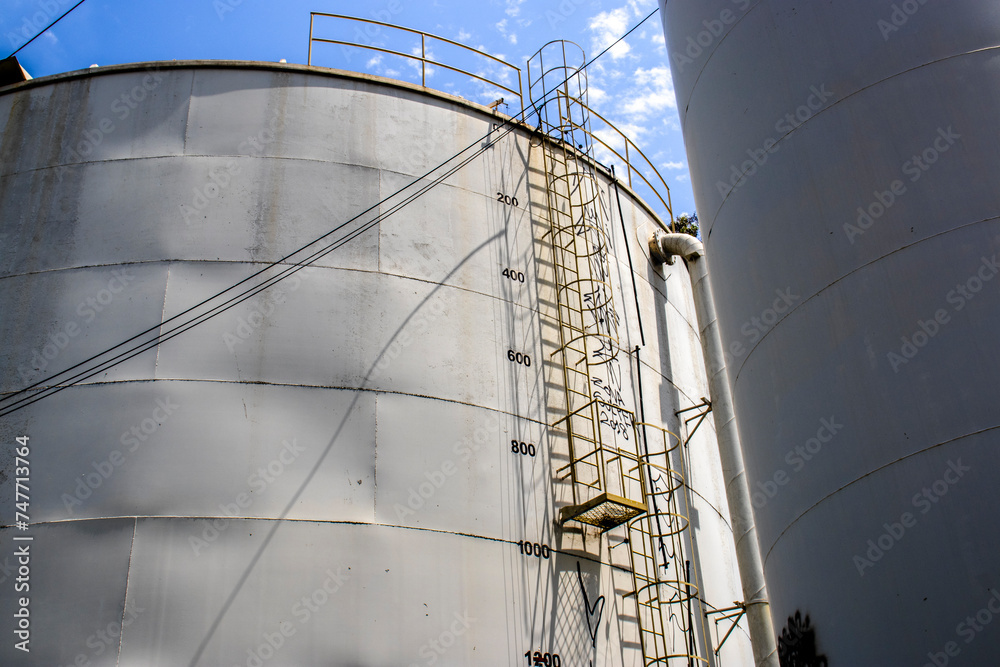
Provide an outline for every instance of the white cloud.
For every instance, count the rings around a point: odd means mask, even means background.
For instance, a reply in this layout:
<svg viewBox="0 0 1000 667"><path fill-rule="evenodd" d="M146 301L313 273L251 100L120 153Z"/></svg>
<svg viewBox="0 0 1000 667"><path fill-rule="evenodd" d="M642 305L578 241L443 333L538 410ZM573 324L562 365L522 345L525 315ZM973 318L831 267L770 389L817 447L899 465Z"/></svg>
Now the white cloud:
<svg viewBox="0 0 1000 667"><path fill-rule="evenodd" d="M652 114L661 112L668 108L676 108L676 101L671 74L668 67L660 66L647 69L639 68L633 73L634 89L642 92L638 95L627 99L622 108L625 113L637 120L644 120Z"/></svg>
<svg viewBox="0 0 1000 667"><path fill-rule="evenodd" d="M644 17L657 5L657 0L629 0L628 5L636 17Z"/></svg>
<svg viewBox="0 0 1000 667"><path fill-rule="evenodd" d="M519 15L520 11L520 6L527 0L506 0L506 14L511 17L515 17Z"/></svg>
<svg viewBox="0 0 1000 667"><path fill-rule="evenodd" d="M603 101L607 99L607 93L602 89L594 85L589 85L587 90L589 106L596 107L602 103Z"/></svg>
<svg viewBox="0 0 1000 667"><path fill-rule="evenodd" d="M682 174L675 177L675 180L682 183L687 182L691 179L690 178L689 174Z"/></svg>
<svg viewBox="0 0 1000 667"><path fill-rule="evenodd" d="M472 36L472 34L460 28L457 41L464 42L468 41Z"/></svg>
<svg viewBox="0 0 1000 667"><path fill-rule="evenodd" d="M507 28L508 19L504 19L494 25L495 27L504 39L508 41L512 44L517 44L517 37L516 33L508 33Z"/></svg>
<svg viewBox="0 0 1000 667"><path fill-rule="evenodd" d="M661 167L665 169L673 170L682 169L685 167L684 163L679 161L675 161L671 162L662 163Z"/></svg>
<svg viewBox="0 0 1000 667"><path fill-rule="evenodd" d="M590 30L594 33L592 39L592 47L595 55L601 52L612 44L629 29L630 12L626 6L613 10L599 13L590 20L589 25ZM617 60L628 55L630 48L626 41L621 41L609 53L613 60Z"/></svg>

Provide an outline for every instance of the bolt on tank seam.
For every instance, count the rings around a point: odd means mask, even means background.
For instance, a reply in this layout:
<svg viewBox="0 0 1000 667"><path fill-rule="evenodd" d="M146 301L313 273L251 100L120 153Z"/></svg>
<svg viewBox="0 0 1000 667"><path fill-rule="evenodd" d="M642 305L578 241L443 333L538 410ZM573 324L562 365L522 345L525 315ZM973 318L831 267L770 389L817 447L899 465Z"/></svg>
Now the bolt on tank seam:
<svg viewBox="0 0 1000 667"><path fill-rule="evenodd" d="M178 204L179 213L187 226L194 224L197 214L206 210L211 202L219 198L228 187L232 185L243 169L240 158L250 157L257 158L264 156L267 146L278 141L278 134L285 129L285 119L279 111L275 111L265 127L255 135L248 135L236 148L237 157L228 160L223 167L216 166L209 169L207 181L202 185L193 187L193 194L190 204Z"/></svg>
<svg viewBox="0 0 1000 667"><path fill-rule="evenodd" d="M194 554L198 557L227 530L232 523L232 519L241 518L250 518L245 510L250 509L254 503L253 491L264 492L295 463L307 448L297 445L297 438L292 438L291 443L286 439L282 441L280 453L265 466L261 466L247 478L248 492L240 492L231 502L219 504L219 508L223 518L200 520L206 525L198 535L189 535L187 541Z"/></svg>
<svg viewBox="0 0 1000 667"><path fill-rule="evenodd" d="M966 645L971 644L1000 613L1000 591L993 588L988 588L990 595L985 605L974 614L967 616L955 626L954 634L963 639ZM927 653L928 661L922 667L945 667L950 664L952 658L958 657L961 652L961 646L955 641L948 641L941 647L941 651L931 651Z"/></svg>
<svg viewBox="0 0 1000 667"><path fill-rule="evenodd" d="M145 75L140 83L125 91L109 105L109 112L115 116L119 123L126 121L136 109L148 99L150 94L160 86L165 78L158 66L142 70L150 73ZM81 133L82 139L74 144L69 140L64 139L60 155L65 154L74 163L85 163L87 158L105 139L116 131L119 127L109 114ZM68 165L62 164L54 168L58 182L62 184Z"/></svg>
<svg viewBox="0 0 1000 667"><path fill-rule="evenodd" d="M102 461L92 461L93 472L82 473L76 481L76 485L72 492L64 491L60 497L67 512L71 517L74 513L74 507L79 507L110 479L140 448L145 448L153 437L182 405L173 402L169 397L156 399L156 407L150 412L150 416L143 419L121 435L120 441L125 450L114 449Z"/></svg>
<svg viewBox="0 0 1000 667"><path fill-rule="evenodd" d="M33 348L29 367L19 363L17 368L18 374L25 386L29 385L37 379L39 375L67 349L72 341L85 331L76 318L56 327L54 333L49 333L46 343L42 345L41 350ZM87 297L79 302L74 312L87 324L93 323L114 301L116 296L129 288L136 277L130 273L132 269L124 268L120 270L112 270L106 287L99 290L96 295Z"/></svg>
<svg viewBox="0 0 1000 667"><path fill-rule="evenodd" d="M835 416L820 419L820 425L814 436L807 439L801 444L789 449L781 460L791 467L791 473L787 472L784 467L779 467L771 475L763 477L765 481L756 481L756 489L751 489L751 497L753 506L757 509L761 509L765 506L780 493L780 488L788 485L793 480L795 475L803 470L807 464L819 455L824 446L833 442L838 433L844 429L845 425L837 422Z"/></svg>
<svg viewBox="0 0 1000 667"><path fill-rule="evenodd" d="M995 253L991 258L982 257L980 265L966 281L957 284L943 298L951 307L951 314L946 308L939 308L926 320L918 319L913 333L908 336L904 335L900 339L902 344L898 353L892 350L886 354L886 358L894 373L898 373L901 366L908 364L952 321L952 313L958 313L984 289L986 283L992 280L1000 271L1000 264Z"/></svg>
<svg viewBox="0 0 1000 667"><path fill-rule="evenodd" d="M304 595L290 607L289 614L297 621L297 625L291 621L284 619L272 625L276 629L270 632L266 630L262 633L260 643L246 649L247 658L241 663L235 663L232 667L262 667L276 656L282 648L291 643L298 630L307 625L330 601L352 577L351 568L347 567L346 573L343 566L338 566L336 573L331 568L327 568L324 573L326 577L311 593Z"/></svg>
<svg viewBox="0 0 1000 667"><path fill-rule="evenodd" d="M889 183L885 191L873 191L874 200L866 207L858 207L856 225L844 222L843 229L849 242L853 245L856 237L864 234L909 191L903 180L896 179ZM900 171L909 177L909 183L916 183L937 163L943 153L947 152L963 136L954 132L950 124L947 128L937 127L937 135L922 152L914 155L900 166Z"/></svg>
<svg viewBox="0 0 1000 667"><path fill-rule="evenodd" d="M705 29L693 35L688 35L686 39L686 48L683 52L675 51L671 54L678 73L683 73L685 67L695 63L725 32L727 27L736 23L745 13L751 5L751 0L731 0L732 4L736 5L739 13L735 13L731 8L723 8L715 18L705 19L701 24Z"/></svg>
<svg viewBox="0 0 1000 667"><path fill-rule="evenodd" d="M851 559L861 578L865 576L865 570L872 568L887 555L890 550L904 538L908 530L915 528L919 523L919 517L908 511L902 513L897 521L885 522L882 526L885 530L877 537L866 542L867 550L861 555L855 554ZM927 515L967 473L973 471L972 467L963 465L960 457L956 461L948 460L948 466L939 478L913 495L910 503L914 509L920 509L920 515Z"/></svg>
<svg viewBox="0 0 1000 667"><path fill-rule="evenodd" d="M777 133L777 139L773 136L766 138L761 144L761 148L748 148L745 152L751 158L738 165L732 164L728 181L717 180L716 189L720 197L720 202L724 202L732 192L746 185L749 181L768 161L770 156L780 149L780 142L819 112L828 107L827 102L834 94L825 84L812 85L804 102L792 111L781 115L774 124L774 128Z"/></svg>
<svg viewBox="0 0 1000 667"><path fill-rule="evenodd" d="M893 11L885 18L881 18L877 20L875 25L880 32L885 42L888 42L895 33L900 31L909 21L929 0L904 0L900 4L894 3L891 6Z"/></svg>

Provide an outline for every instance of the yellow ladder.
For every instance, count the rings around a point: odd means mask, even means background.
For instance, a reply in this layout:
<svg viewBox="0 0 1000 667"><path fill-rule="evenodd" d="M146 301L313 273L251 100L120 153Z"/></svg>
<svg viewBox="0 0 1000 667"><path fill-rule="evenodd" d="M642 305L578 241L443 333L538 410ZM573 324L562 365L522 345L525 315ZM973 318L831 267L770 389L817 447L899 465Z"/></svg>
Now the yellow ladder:
<svg viewBox="0 0 1000 667"><path fill-rule="evenodd" d="M566 400L566 414L551 425L566 431L571 459L558 473L568 472L572 479L573 504L560 510L560 522L577 521L609 530L646 511L636 442L634 413L621 405L604 381L594 376L594 369L619 363L620 349L608 258L610 244L607 230L601 219L597 182L583 156L564 142L545 139L544 154L560 346L553 354L561 360Z"/></svg>
<svg viewBox="0 0 1000 667"><path fill-rule="evenodd" d="M679 502L684 493L683 459L678 452L680 441L673 433L654 425L639 423L636 433L644 439L646 453L641 456L644 481L644 500L648 507L648 512L631 520L628 527L628 538L634 590L624 597L634 596L637 604L639 632L645 667L657 665L709 665L708 661L700 656L692 641L696 631L693 604L699 593L691 572L695 565L686 537L690 522ZM671 454L681 462L681 471L670 466Z"/></svg>

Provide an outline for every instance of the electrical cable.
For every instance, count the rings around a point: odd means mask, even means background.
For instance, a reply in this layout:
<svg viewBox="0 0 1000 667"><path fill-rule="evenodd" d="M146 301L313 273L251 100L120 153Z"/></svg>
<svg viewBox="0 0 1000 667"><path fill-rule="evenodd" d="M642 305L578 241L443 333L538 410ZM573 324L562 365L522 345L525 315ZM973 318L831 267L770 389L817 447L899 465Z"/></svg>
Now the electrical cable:
<svg viewBox="0 0 1000 667"><path fill-rule="evenodd" d="M115 356L39 392L32 396L23 398L0 408L0 416L7 415L110 369L234 307L302 269L357 237L435 187L487 151L498 141L515 130L514 121L523 122L530 109L524 107L522 98L522 111L514 118L502 118L502 133L492 141L493 128L485 135L405 186L319 237L254 273L232 286L108 349L53 375L42 379L16 392L0 398L1 404L111 353L184 316L278 266L386 203L427 178L479 144L479 149L440 176L435 178L421 188L373 219L302 260L293 263L275 275L201 314ZM539 102L532 104L534 110L562 85L595 62L642 25L657 12L657 8L579 69L544 94Z"/></svg>
<svg viewBox="0 0 1000 667"><path fill-rule="evenodd" d="M63 18L82 4L86 0L80 0L76 4L38 33L6 57L9 58L14 56L40 36L50 29Z"/></svg>

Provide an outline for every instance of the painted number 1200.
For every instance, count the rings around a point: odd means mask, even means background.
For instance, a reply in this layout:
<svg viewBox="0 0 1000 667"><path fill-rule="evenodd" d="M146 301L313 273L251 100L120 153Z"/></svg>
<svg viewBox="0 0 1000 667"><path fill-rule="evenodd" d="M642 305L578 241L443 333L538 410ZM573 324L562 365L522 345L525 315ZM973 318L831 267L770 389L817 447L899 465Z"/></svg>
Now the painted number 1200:
<svg viewBox="0 0 1000 667"><path fill-rule="evenodd" d="M561 660L559 654L545 653L538 651L533 652L529 650L524 654L528 661L527 664L532 667L540 666L549 667L561 667Z"/></svg>

